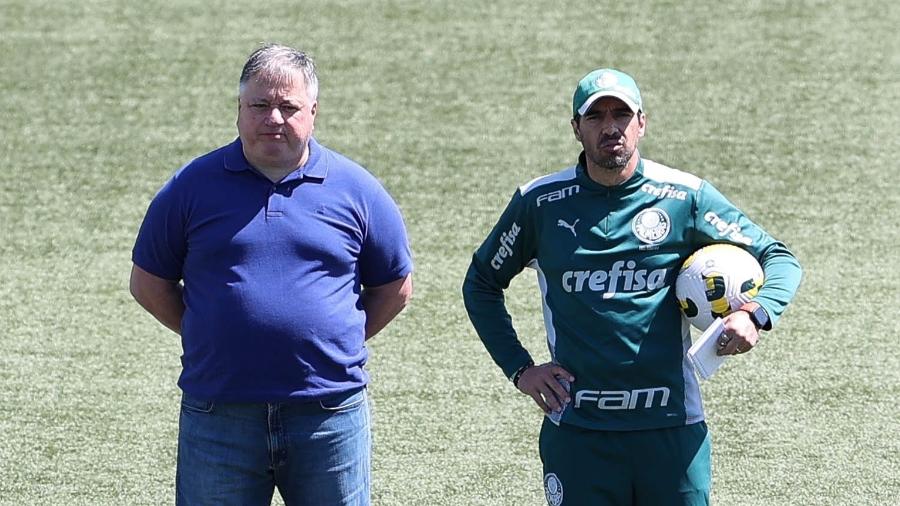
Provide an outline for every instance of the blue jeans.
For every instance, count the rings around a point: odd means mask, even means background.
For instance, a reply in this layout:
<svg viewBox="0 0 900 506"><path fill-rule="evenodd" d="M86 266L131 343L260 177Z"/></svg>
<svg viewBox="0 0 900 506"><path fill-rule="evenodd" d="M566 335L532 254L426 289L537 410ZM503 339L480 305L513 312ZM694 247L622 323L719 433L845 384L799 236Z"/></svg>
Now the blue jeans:
<svg viewBox="0 0 900 506"><path fill-rule="evenodd" d="M184 394L180 413L176 484L176 505L269 505L276 486L287 505L328 506L332 505L365 506L370 503L370 460L371 446L369 405L365 388L320 401L305 403L222 403L200 400Z"/></svg>

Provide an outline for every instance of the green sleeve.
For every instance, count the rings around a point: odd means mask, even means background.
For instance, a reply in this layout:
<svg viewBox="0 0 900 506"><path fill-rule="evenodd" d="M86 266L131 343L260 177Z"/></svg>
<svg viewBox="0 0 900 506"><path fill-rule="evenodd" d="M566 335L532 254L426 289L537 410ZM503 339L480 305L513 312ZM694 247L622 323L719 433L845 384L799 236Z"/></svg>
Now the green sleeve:
<svg viewBox="0 0 900 506"><path fill-rule="evenodd" d="M695 210L695 230L698 235L697 240L704 245L710 243L731 243L746 249L758 259L765 275L764 283L753 300L759 303L766 311L770 318L770 327L776 323L794 296L801 282L802 270L797 259L785 244L775 239L750 219L708 182L704 182L697 200L697 206Z"/></svg>
<svg viewBox="0 0 900 506"><path fill-rule="evenodd" d="M534 230L523 196L517 191L487 238L474 254L463 284L462 291L467 313L475 329L491 356L507 377L511 377L519 368L532 359L520 342L505 304L504 291L515 276L520 273L534 257Z"/></svg>

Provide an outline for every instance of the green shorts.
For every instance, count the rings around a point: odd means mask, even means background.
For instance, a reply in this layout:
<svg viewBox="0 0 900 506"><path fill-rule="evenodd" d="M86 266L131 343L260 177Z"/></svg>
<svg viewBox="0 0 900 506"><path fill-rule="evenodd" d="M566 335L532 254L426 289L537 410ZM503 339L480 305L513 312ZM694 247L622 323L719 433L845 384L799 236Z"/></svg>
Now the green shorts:
<svg viewBox="0 0 900 506"><path fill-rule="evenodd" d="M633 506L708 505L711 480L711 442L705 422L667 429L627 431L596 431L563 424L558 427L545 418L540 437L540 451L544 474L544 488L548 503L553 506L570 505L628 505Z"/></svg>

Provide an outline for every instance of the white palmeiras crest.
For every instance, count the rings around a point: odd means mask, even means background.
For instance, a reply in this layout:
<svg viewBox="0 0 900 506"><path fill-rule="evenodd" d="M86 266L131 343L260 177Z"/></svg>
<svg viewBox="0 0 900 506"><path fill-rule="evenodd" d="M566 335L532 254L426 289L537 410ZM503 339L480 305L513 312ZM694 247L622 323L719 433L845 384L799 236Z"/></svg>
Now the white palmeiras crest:
<svg viewBox="0 0 900 506"><path fill-rule="evenodd" d="M545 495L549 505L554 506L561 506L563 499L563 490L562 483L554 473L549 473L545 475L544 482Z"/></svg>
<svg viewBox="0 0 900 506"><path fill-rule="evenodd" d="M662 242L668 235L671 229L671 219L665 211L656 207L643 210L636 215L632 221L632 230L635 236L641 241L649 245L656 245Z"/></svg>
<svg viewBox="0 0 900 506"><path fill-rule="evenodd" d="M598 87L603 88L612 88L618 84L618 78L614 73L610 72L604 72L596 79L595 83Z"/></svg>

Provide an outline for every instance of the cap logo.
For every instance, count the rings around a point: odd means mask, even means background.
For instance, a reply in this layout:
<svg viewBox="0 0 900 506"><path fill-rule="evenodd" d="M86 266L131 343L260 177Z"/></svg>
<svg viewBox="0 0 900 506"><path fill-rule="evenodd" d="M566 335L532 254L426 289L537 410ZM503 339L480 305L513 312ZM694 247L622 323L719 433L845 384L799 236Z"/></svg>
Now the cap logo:
<svg viewBox="0 0 900 506"><path fill-rule="evenodd" d="M599 88L611 88L618 85L618 77L614 74L610 72L605 72L598 77L595 83Z"/></svg>

